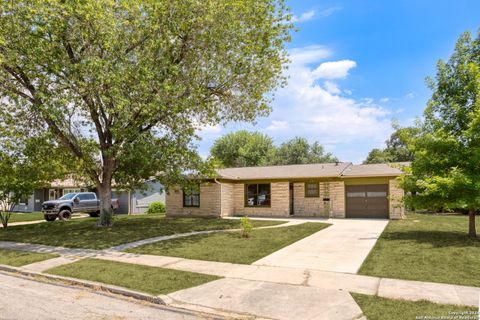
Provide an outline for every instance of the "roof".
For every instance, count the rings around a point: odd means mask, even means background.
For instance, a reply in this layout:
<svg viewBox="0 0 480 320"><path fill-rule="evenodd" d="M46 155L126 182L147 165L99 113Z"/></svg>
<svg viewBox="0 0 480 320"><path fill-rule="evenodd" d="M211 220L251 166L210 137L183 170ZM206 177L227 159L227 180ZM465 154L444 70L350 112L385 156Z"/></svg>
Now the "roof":
<svg viewBox="0 0 480 320"><path fill-rule="evenodd" d="M306 178L330 178L335 177L339 178L362 177L381 177L398 176L403 173L401 169L402 166L407 166L411 163L374 164L354 165L349 162L341 162L337 163L304 164L294 165L271 166L253 167L226 168L217 170L219 179L240 180L254 180L277 179Z"/></svg>
<svg viewBox="0 0 480 320"><path fill-rule="evenodd" d="M346 168L352 165L350 162L340 162L339 163L307 164L274 166L252 167L229 168L223 169L219 169L218 172L220 178L236 180L274 179L291 178L302 178L325 177L339 177Z"/></svg>
<svg viewBox="0 0 480 320"><path fill-rule="evenodd" d="M353 165L349 167L343 172L342 176L347 177L371 177L394 176L398 176L403 173L401 169L402 166L407 166L410 164L405 162L406 163L378 164L371 164L357 165Z"/></svg>

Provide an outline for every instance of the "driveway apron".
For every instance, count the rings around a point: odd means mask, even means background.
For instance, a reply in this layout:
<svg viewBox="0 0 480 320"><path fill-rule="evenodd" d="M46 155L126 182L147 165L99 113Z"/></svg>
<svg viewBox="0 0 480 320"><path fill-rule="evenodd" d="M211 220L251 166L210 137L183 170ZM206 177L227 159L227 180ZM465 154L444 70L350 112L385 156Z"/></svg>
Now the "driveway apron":
<svg viewBox="0 0 480 320"><path fill-rule="evenodd" d="M366 219L330 219L324 222L333 223L331 226L282 249L255 262L254 265L260 265L297 268L337 272L350 273L357 273L359 269L388 223L388 220Z"/></svg>

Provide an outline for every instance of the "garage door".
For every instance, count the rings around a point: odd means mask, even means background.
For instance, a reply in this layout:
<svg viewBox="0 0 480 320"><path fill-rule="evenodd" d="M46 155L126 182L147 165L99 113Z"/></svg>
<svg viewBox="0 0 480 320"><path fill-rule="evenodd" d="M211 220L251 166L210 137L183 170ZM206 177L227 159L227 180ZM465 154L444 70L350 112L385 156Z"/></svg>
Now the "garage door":
<svg viewBox="0 0 480 320"><path fill-rule="evenodd" d="M353 185L351 186L346 186L346 216L350 218L389 218L388 209L388 185Z"/></svg>

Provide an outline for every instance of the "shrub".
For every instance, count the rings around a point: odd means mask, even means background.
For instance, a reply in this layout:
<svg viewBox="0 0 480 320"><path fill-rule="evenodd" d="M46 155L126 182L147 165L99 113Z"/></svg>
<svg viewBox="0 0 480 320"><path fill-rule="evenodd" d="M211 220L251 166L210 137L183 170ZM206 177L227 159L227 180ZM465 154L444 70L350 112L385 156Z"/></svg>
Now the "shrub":
<svg viewBox="0 0 480 320"><path fill-rule="evenodd" d="M251 233L253 229L253 226L249 218L247 217L241 217L240 220L242 230L241 233L242 237L247 238L249 238Z"/></svg>
<svg viewBox="0 0 480 320"><path fill-rule="evenodd" d="M160 202L161 201L151 202L150 204L147 211L148 214L161 213L165 213L166 209L164 203Z"/></svg>

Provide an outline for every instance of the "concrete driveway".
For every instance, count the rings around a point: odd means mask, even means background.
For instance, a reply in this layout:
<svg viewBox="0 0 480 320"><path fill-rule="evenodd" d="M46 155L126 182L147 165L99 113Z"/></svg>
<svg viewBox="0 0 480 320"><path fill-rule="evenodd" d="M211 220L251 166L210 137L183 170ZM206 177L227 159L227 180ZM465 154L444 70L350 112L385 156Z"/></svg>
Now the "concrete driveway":
<svg viewBox="0 0 480 320"><path fill-rule="evenodd" d="M366 219L329 219L321 222L331 223L331 226L263 258L253 263L255 265L260 265L286 267L348 273L357 273L360 267L388 223L388 220Z"/></svg>

